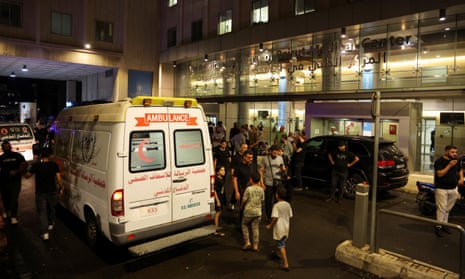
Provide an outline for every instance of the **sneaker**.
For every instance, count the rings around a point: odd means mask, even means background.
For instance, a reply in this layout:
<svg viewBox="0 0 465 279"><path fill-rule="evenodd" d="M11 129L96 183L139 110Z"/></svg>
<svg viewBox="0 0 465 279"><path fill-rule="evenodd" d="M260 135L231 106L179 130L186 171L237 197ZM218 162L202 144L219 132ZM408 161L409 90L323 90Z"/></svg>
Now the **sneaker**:
<svg viewBox="0 0 465 279"><path fill-rule="evenodd" d="M48 230L50 231L54 229L54 226L52 225L48 225Z"/></svg>
<svg viewBox="0 0 465 279"><path fill-rule="evenodd" d="M330 197L331 198L326 199L326 202L330 202L334 200L334 199Z"/></svg>
<svg viewBox="0 0 465 279"><path fill-rule="evenodd" d="M16 217L12 217L11 220L11 224L18 224L18 221Z"/></svg>
<svg viewBox="0 0 465 279"><path fill-rule="evenodd" d="M43 241L49 240L49 234L47 233L45 233L41 236L42 240L45 240Z"/></svg>

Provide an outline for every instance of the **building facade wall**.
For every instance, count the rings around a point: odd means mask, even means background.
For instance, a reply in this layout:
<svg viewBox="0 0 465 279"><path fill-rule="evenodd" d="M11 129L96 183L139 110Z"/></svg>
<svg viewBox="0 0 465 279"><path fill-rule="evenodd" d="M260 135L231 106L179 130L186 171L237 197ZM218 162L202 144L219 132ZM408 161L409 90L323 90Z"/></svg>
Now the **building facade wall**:
<svg viewBox="0 0 465 279"><path fill-rule="evenodd" d="M67 63L84 64L102 68L100 72L91 77L76 73L76 80L84 83L82 95L84 101L88 100L101 99L110 101L128 97L129 89L128 71L139 71L145 73L150 73L152 81L149 88L144 91L151 95L158 95L160 34L159 18L160 13L158 1L144 0L131 1L125 0L100 0L96 1L84 0L55 1L33 0L11 2L21 6L21 22L19 26L0 24L0 55L15 56L30 59L39 59ZM52 16L54 12L71 16L71 35L57 35L52 32ZM97 39L96 28L96 21L111 23L112 41L105 41ZM91 49L83 48L85 44L91 44ZM108 70L113 70L113 74L109 77ZM110 79L112 85L108 85Z"/></svg>

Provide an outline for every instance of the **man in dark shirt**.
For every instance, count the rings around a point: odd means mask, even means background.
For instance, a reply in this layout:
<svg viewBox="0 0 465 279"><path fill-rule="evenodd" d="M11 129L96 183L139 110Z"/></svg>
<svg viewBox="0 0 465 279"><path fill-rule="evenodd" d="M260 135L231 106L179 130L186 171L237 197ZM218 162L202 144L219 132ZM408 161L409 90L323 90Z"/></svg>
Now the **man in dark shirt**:
<svg viewBox="0 0 465 279"><path fill-rule="evenodd" d="M54 162L50 160L50 149L47 148L42 150L40 162L33 165L30 170L26 172L25 177L28 178L35 174L36 198L36 205L39 216L41 227L41 235L43 240L49 240L49 235L48 231L53 229L55 221L55 207L57 203L57 193L61 195L62 187L62 181L58 165Z"/></svg>
<svg viewBox="0 0 465 279"><path fill-rule="evenodd" d="M230 172L232 176L233 174L234 176L234 171L238 165L242 162L244 154L248 149L248 144L244 143L240 145L239 150L239 151L234 154L231 158ZM234 210L235 206L238 200L236 200L236 195L233 186L233 190L231 194L230 205L231 210Z"/></svg>
<svg viewBox="0 0 465 279"><path fill-rule="evenodd" d="M255 164L253 164L254 157L253 156L253 152L249 149L244 152L242 157L242 161L238 163L235 167L234 171L232 174L232 181L233 191L234 197L236 201L241 201L244 192L246 187L250 185L250 179L253 172L258 170ZM242 221L242 209L240 212L239 225Z"/></svg>
<svg viewBox="0 0 465 279"><path fill-rule="evenodd" d="M214 165L215 169L221 166L225 167L226 174L230 171L231 159L231 155L229 150L228 149L228 145L227 140L223 139L220 142L219 146L215 148L213 153Z"/></svg>
<svg viewBox="0 0 465 279"><path fill-rule="evenodd" d="M330 162L333 167L331 175L331 188L330 197L325 201L329 202L335 199L336 188L338 191L338 196L336 200L337 203L341 203L344 191L344 185L348 176L349 172L349 168L359 161L359 157L351 152L346 150L346 144L344 141L340 141L337 149L329 153L328 156Z"/></svg>
<svg viewBox="0 0 465 279"><path fill-rule="evenodd" d="M11 151L13 150L8 140L3 140L1 148L2 146L3 153L0 157L0 170L1 192L4 209L3 216L4 218L11 217L11 224L17 224L18 200L21 189L21 181L22 175L26 169L27 165L23 156L19 153Z"/></svg>
<svg viewBox="0 0 465 279"><path fill-rule="evenodd" d="M450 211L453 207L459 195L457 188L463 186L464 181L463 170L457 159L457 147L448 144L445 148L445 152L443 156L437 159L434 164L435 176L434 174L435 192L435 197L437 206L436 217L437 221L447 223ZM438 225L435 228L436 236L443 237L443 232L450 233L446 227Z"/></svg>
<svg viewBox="0 0 465 279"><path fill-rule="evenodd" d="M242 156L242 161L238 163L235 167L232 179L232 181L235 197L237 201L240 201L243 193L245 189L250 183L250 179L253 169L253 152L250 150L246 150Z"/></svg>
<svg viewBox="0 0 465 279"><path fill-rule="evenodd" d="M302 190L303 182L301 174L303 166L304 166L305 158L304 146L305 138L304 138L302 133L298 131L297 130L294 134L294 140L293 145L294 149L293 160L293 172L295 176L295 190L300 191L298 190Z"/></svg>

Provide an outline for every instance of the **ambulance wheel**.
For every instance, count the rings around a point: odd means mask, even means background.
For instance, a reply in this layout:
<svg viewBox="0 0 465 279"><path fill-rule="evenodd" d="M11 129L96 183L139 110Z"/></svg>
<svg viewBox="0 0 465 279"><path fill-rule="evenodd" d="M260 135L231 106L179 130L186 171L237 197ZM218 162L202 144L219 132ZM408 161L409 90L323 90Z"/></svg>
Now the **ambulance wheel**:
<svg viewBox="0 0 465 279"><path fill-rule="evenodd" d="M93 249L97 249L97 241L99 233L97 220L94 214L89 210L87 210L85 216L85 221L86 219L85 226L85 235L87 244Z"/></svg>

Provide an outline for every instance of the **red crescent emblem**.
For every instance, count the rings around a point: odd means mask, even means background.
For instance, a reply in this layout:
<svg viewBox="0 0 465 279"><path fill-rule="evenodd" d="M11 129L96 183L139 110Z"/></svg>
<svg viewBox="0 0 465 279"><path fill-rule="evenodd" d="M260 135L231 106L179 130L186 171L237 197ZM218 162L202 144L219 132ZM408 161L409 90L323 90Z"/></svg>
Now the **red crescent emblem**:
<svg viewBox="0 0 465 279"><path fill-rule="evenodd" d="M141 141L138 146L138 155L141 160L145 162L150 163L156 160L154 159L156 158L150 158L145 156L144 153L143 149L145 144L150 140L146 139L142 141Z"/></svg>

